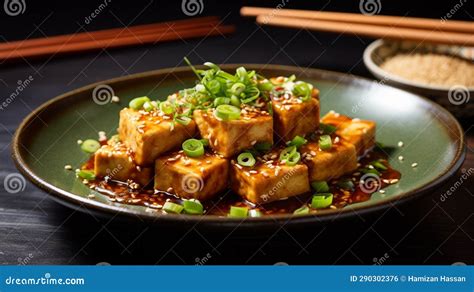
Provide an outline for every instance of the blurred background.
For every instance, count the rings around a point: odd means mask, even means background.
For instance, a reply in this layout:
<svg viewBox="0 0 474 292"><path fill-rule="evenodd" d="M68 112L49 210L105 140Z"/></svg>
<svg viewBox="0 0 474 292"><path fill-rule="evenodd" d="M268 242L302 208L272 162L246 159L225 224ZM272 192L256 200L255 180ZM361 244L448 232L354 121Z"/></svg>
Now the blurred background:
<svg viewBox="0 0 474 292"><path fill-rule="evenodd" d="M267 234L246 235L236 230L226 235L198 230L163 229L149 225L102 221L88 215L70 210L48 199L47 194L28 184L26 192L19 196L4 192L0 185L0 264L181 264L217 264L472 264L474 260L472 252L474 226L472 208L473 198L471 182L457 199L446 203L441 210L429 195L384 213L332 223L309 230L277 230ZM0 63L0 96L3 100L15 90L18 81L33 76L34 80L7 111L0 111L0 182L7 173L16 171L10 157L10 140L17 126L29 112L52 97L93 82L150 70L184 65L182 59L187 55L195 65L206 61L217 63L272 63L325 69L373 78L362 61L363 50L374 40L358 36L271 27L259 27L253 18L240 18L239 10L243 5L275 8L279 4L289 8L360 13L360 2L335 0L321 1L296 0L230 1L204 0L200 16L219 16L224 23L236 25L236 33L202 39L188 39L150 45L144 45L33 59L24 59ZM96 16L90 17L104 1L41 1L23 0L24 12L12 17L0 9L0 42L4 42L188 18L182 8L182 1L140 1L110 0ZM404 1L372 0L379 5L379 14L442 19L461 1ZM472 21L474 14L472 3L462 1L462 9L453 14L450 19ZM472 119L463 119L462 123L471 142L473 137ZM472 149L468 148L470 160L472 165Z"/></svg>

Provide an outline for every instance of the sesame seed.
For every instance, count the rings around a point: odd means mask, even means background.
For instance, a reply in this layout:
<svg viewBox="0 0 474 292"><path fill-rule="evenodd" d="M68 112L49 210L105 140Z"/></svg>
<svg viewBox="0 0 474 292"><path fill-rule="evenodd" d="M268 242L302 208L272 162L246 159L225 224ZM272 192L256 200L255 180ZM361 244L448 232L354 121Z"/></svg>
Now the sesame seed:
<svg viewBox="0 0 474 292"><path fill-rule="evenodd" d="M90 194L89 193L88 198L92 199L96 197L95 196L94 194Z"/></svg>
<svg viewBox="0 0 474 292"><path fill-rule="evenodd" d="M312 156L316 156L316 152L315 151L311 151L309 152Z"/></svg>
<svg viewBox="0 0 474 292"><path fill-rule="evenodd" d="M379 190L380 193L384 194L385 192L385 190L381 190L383 189Z"/></svg>
<svg viewBox="0 0 474 292"><path fill-rule="evenodd" d="M411 167L414 168L418 166L418 163L412 163Z"/></svg>
<svg viewBox="0 0 474 292"><path fill-rule="evenodd" d="M402 156L398 156L398 160L401 161L405 160L404 159L404 157Z"/></svg>
<svg viewBox="0 0 474 292"><path fill-rule="evenodd" d="M373 165L369 165L368 168L370 169L374 169L374 166Z"/></svg>
<svg viewBox="0 0 474 292"><path fill-rule="evenodd" d="M265 177L269 177L268 173L264 172L261 172L261 174Z"/></svg>
<svg viewBox="0 0 474 292"><path fill-rule="evenodd" d="M77 140L77 144L80 145L84 142L81 140Z"/></svg>
<svg viewBox="0 0 474 292"><path fill-rule="evenodd" d="M170 186L167 190L168 193L172 192L173 190L172 186L171 188Z"/></svg>
<svg viewBox="0 0 474 292"><path fill-rule="evenodd" d="M392 179L391 181L390 179L390 184L394 184L398 182L400 180L396 179Z"/></svg>
<svg viewBox="0 0 474 292"><path fill-rule="evenodd" d="M332 209L336 209L338 208L334 205L330 205L330 207L328 208Z"/></svg>
<svg viewBox="0 0 474 292"><path fill-rule="evenodd" d="M112 102L117 103L121 100L120 99L118 96L113 96L112 98Z"/></svg>
<svg viewBox="0 0 474 292"><path fill-rule="evenodd" d="M252 146L256 144L258 142L255 140L254 139L251 143Z"/></svg>
<svg viewBox="0 0 474 292"><path fill-rule="evenodd" d="M72 166L70 165L65 165L64 168L66 170L72 170Z"/></svg>
<svg viewBox="0 0 474 292"><path fill-rule="evenodd" d="M334 143L338 143L340 141L339 137L337 137L334 139Z"/></svg>
<svg viewBox="0 0 474 292"><path fill-rule="evenodd" d="M258 172L255 170L250 170L249 173L253 174L257 174Z"/></svg>
<svg viewBox="0 0 474 292"><path fill-rule="evenodd" d="M241 169L244 167L240 166L242 165L236 164L234 165L238 168Z"/></svg>
<svg viewBox="0 0 474 292"><path fill-rule="evenodd" d="M403 141L399 141L398 143L398 147L403 147L404 145Z"/></svg>
<svg viewBox="0 0 474 292"><path fill-rule="evenodd" d="M201 173L204 173L204 167L201 167L200 170Z"/></svg>

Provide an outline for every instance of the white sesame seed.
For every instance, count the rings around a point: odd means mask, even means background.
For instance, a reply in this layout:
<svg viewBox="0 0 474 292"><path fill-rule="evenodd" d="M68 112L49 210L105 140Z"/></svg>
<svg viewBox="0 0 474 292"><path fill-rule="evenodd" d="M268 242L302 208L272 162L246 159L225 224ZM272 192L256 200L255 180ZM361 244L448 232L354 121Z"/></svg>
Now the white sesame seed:
<svg viewBox="0 0 474 292"><path fill-rule="evenodd" d="M64 168L66 170L72 170L72 166L70 165L65 165Z"/></svg>
<svg viewBox="0 0 474 292"><path fill-rule="evenodd" d="M338 143L340 141L339 137L337 137L334 139L334 143Z"/></svg>
<svg viewBox="0 0 474 292"><path fill-rule="evenodd" d="M414 168L418 166L418 163L412 163L411 167Z"/></svg>
<svg viewBox="0 0 474 292"><path fill-rule="evenodd" d="M254 139L251 143L252 146L256 144L258 142L255 140Z"/></svg>
<svg viewBox="0 0 474 292"><path fill-rule="evenodd" d="M385 190L381 190L383 189L379 190L380 193L384 194L385 192Z"/></svg>
<svg viewBox="0 0 474 292"><path fill-rule="evenodd" d="M118 96L113 96L111 100L112 102L117 103L121 100L120 99Z"/></svg>
<svg viewBox="0 0 474 292"><path fill-rule="evenodd" d="M90 194L89 193L88 198L92 199L96 197L95 196L94 194Z"/></svg>
<svg viewBox="0 0 474 292"><path fill-rule="evenodd" d="M405 160L404 159L404 157L402 156L398 156L398 160L401 161Z"/></svg>
<svg viewBox="0 0 474 292"><path fill-rule="evenodd" d="M310 151L310 153L312 156L316 156L316 152L314 151Z"/></svg>
<svg viewBox="0 0 474 292"><path fill-rule="evenodd" d="M204 173L204 167L201 167L200 170L201 173Z"/></svg>
<svg viewBox="0 0 474 292"><path fill-rule="evenodd" d="M398 147L403 147L404 145L403 141L399 141L398 143Z"/></svg>
<svg viewBox="0 0 474 292"><path fill-rule="evenodd" d="M80 145L84 142L81 140L77 140L77 144Z"/></svg>
<svg viewBox="0 0 474 292"><path fill-rule="evenodd" d="M172 186L171 188L170 186L167 190L168 193L172 192L173 190Z"/></svg>
<svg viewBox="0 0 474 292"><path fill-rule="evenodd" d="M391 181L390 179L390 184L394 184L398 182L400 180L396 179L392 179Z"/></svg>

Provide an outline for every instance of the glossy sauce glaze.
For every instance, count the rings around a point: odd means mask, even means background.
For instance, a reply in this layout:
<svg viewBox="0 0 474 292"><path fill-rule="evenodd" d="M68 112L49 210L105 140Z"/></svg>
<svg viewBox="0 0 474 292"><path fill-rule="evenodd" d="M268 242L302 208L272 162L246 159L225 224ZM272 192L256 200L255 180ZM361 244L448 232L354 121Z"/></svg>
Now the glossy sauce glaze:
<svg viewBox="0 0 474 292"><path fill-rule="evenodd" d="M384 192L383 190L386 186L397 183L401 176L400 172L394 169L388 164L387 156L380 151L376 150L372 150L363 157L359 162L360 167L352 173L336 179L329 181L330 191L333 195L333 202L329 208L332 209L339 209L351 204L366 201L370 199L372 194L376 192ZM110 201L126 204L145 206L149 212L160 212L163 205L166 201L170 201L181 203L181 200L175 196L164 191L153 190L151 186L144 188L137 188L135 184L129 184L108 179L97 179L87 183L90 188L108 197ZM280 214L291 214L297 209L306 204L311 202L312 193L303 194L298 196L262 205L256 205L246 201L239 196L229 191L226 191L211 200L202 202L205 210L204 215L228 216L227 215L231 206L245 206L251 209L258 209L263 215ZM363 173L361 170L366 169L369 164L376 160L380 161L387 169L379 172L380 176ZM340 186L340 182L349 180L353 182L354 187L348 190L344 189ZM94 158L93 156L81 167L84 169L94 169ZM318 213L321 209L310 209L310 213Z"/></svg>

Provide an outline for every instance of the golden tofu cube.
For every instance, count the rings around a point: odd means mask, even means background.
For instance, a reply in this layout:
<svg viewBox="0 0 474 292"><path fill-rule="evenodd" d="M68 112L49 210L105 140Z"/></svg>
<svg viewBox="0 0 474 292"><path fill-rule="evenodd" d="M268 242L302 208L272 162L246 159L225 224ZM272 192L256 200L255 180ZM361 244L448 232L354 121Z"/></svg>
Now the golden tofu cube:
<svg viewBox="0 0 474 292"><path fill-rule="evenodd" d="M183 141L195 135L196 131L196 123L193 121L186 125L177 122L173 122L171 117L164 115L159 111L146 112L141 110L137 111L127 108L120 111L119 135L120 140L134 152L136 162L140 165L152 165L158 156L166 152L179 147Z"/></svg>
<svg viewBox="0 0 474 292"><path fill-rule="evenodd" d="M332 125L337 127L336 135L338 135L347 141L355 145L356 150L358 155L362 155L368 151L375 146L376 123L372 121L368 120L361 120L356 118L352 119L349 117L333 112L330 112L322 118L321 122Z"/></svg>
<svg viewBox="0 0 474 292"><path fill-rule="evenodd" d="M189 199L192 198L202 200L208 200L226 188L229 169L229 164L228 160L216 154L206 153L203 156L194 158L188 156L181 151L162 156L156 160L155 169L155 189L161 191L171 193L181 198Z"/></svg>
<svg viewBox="0 0 474 292"><path fill-rule="evenodd" d="M305 193L310 191L308 176L308 170L307 166L303 164L299 164L292 166L281 164L277 157L273 162L267 163L259 161L252 167L247 167L239 165L236 161L232 160L230 173L232 190L239 195L249 201L256 204L262 204L287 198Z"/></svg>
<svg viewBox="0 0 474 292"><path fill-rule="evenodd" d="M310 142L304 145L299 149L302 154L302 161L309 167L309 181L325 181L339 177L347 173L354 171L358 166L356 151L354 145L337 137L333 139L333 143L331 149L327 150L320 150L318 142Z"/></svg>
<svg viewBox="0 0 474 292"><path fill-rule="evenodd" d="M226 157L230 157L242 151L253 147L256 143L265 142L273 143L273 120L270 114L266 112L242 112L240 119L224 121L216 117L212 108L208 110L195 110L193 115L201 136L209 140L210 145L217 153Z"/></svg>
<svg viewBox="0 0 474 292"><path fill-rule="evenodd" d="M275 139L281 142L289 141L298 135L303 136L309 133L314 132L319 128L320 114L320 108L319 99L313 98L307 101L302 101L297 98L291 98L287 99L282 97L280 98L272 98L274 116L274 121Z"/></svg>
<svg viewBox="0 0 474 292"><path fill-rule="evenodd" d="M94 154L94 171L96 176L100 178L108 177L113 180L123 181L125 182L130 179L134 182L144 186L148 185L153 179L153 168L149 167L141 167L136 164L133 159L133 153L123 144L119 142L115 142L117 143L104 145Z"/></svg>

